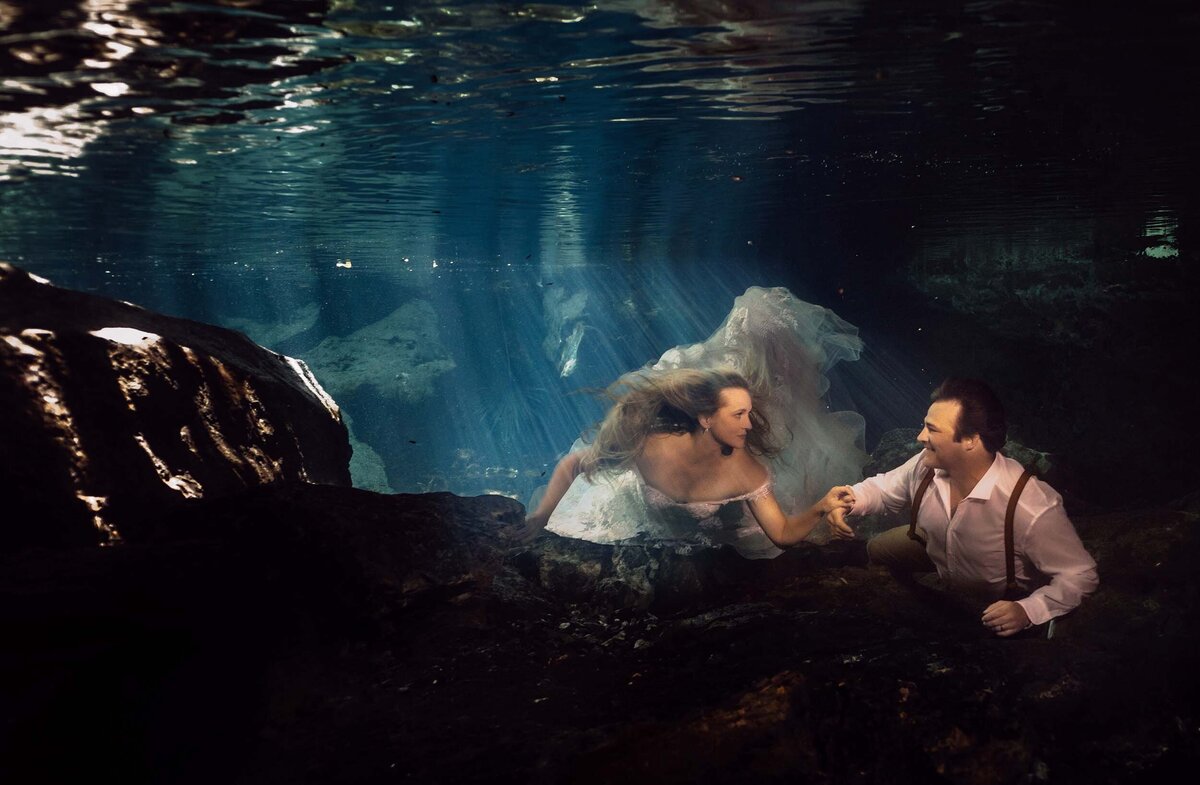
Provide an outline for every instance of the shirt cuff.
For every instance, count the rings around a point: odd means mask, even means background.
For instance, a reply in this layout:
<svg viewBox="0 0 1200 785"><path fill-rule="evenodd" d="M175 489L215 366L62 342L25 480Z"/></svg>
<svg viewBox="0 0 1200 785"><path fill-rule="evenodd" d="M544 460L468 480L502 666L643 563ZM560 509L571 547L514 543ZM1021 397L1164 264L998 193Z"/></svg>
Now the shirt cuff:
<svg viewBox="0 0 1200 785"><path fill-rule="evenodd" d="M855 503L847 513L847 515L856 516L862 516L868 514L866 507L862 499L861 492L861 484L857 484L852 487L852 492L855 498Z"/></svg>
<svg viewBox="0 0 1200 785"><path fill-rule="evenodd" d="M1046 623L1053 617L1043 599L1035 594L1017 601L1017 604L1021 606L1029 619L1031 625L1038 625Z"/></svg>

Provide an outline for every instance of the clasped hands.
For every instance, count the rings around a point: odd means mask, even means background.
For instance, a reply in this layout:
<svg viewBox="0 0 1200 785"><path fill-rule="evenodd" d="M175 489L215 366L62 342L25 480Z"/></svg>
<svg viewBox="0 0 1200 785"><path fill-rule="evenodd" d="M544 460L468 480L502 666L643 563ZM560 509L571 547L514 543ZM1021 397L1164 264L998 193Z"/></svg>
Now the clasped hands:
<svg viewBox="0 0 1200 785"><path fill-rule="evenodd" d="M831 534L838 539L849 540L855 538L855 532L845 521L845 514L854 507L855 501L852 486L835 486L818 503L822 513L826 518Z"/></svg>

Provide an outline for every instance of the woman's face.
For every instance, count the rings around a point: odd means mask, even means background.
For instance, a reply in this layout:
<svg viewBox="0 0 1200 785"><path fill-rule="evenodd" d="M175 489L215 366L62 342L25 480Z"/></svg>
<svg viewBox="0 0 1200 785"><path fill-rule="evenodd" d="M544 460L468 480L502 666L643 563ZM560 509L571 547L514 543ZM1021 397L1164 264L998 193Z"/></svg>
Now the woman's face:
<svg viewBox="0 0 1200 785"><path fill-rule="evenodd" d="M715 413L709 417L707 425L713 438L720 444L736 448L745 448L747 434L752 430L750 415L752 400L748 390L734 387L722 390L719 396L719 407Z"/></svg>

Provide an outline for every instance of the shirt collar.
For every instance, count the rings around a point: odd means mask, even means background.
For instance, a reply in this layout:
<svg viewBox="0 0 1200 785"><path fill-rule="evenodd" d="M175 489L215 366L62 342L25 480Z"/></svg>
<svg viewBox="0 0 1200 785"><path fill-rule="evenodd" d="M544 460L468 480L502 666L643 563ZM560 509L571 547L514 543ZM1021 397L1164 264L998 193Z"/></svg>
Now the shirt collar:
<svg viewBox="0 0 1200 785"><path fill-rule="evenodd" d="M996 485L999 480L1002 469L1001 462L1001 454L997 452L991 465L966 498L979 499L985 501L989 499Z"/></svg>
<svg viewBox="0 0 1200 785"><path fill-rule="evenodd" d="M972 490L965 498L986 501L990 498L1002 471L1001 454L997 452L991 465ZM940 484L948 487L949 479L946 471L940 468L935 470L935 478Z"/></svg>

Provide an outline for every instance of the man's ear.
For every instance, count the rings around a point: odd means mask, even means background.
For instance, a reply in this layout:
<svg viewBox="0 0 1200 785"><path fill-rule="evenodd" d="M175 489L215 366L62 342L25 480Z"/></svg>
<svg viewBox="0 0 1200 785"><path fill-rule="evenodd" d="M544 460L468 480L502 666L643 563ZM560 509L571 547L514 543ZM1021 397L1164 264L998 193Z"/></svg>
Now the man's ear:
<svg viewBox="0 0 1200 785"><path fill-rule="evenodd" d="M970 436L965 437L961 440L962 442L963 449L967 451L972 451L982 446L982 441L979 434L975 434Z"/></svg>

